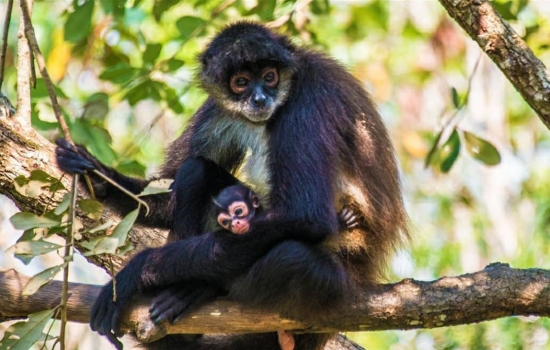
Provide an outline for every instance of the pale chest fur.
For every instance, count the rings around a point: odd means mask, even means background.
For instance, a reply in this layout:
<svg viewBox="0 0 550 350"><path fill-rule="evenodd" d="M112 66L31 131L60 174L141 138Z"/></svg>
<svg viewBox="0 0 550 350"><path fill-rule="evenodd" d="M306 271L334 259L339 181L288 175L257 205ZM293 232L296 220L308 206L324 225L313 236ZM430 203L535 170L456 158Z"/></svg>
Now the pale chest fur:
<svg viewBox="0 0 550 350"><path fill-rule="evenodd" d="M231 118L225 118L225 135L231 135L231 146L227 145L229 147L237 147L246 154L245 158L241 166L237 171L235 175L238 179L244 183L260 196L264 208L269 206L270 181L268 163L268 148L267 144L268 138L264 125L260 124L245 123L240 120Z"/></svg>

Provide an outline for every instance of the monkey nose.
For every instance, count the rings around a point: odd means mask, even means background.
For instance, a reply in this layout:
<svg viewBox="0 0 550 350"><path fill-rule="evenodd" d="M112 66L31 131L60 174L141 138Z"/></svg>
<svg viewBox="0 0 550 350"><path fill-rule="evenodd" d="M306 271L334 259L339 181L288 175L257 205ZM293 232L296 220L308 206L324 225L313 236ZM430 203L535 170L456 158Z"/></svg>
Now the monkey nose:
<svg viewBox="0 0 550 350"><path fill-rule="evenodd" d="M265 94L261 93L257 93L252 96L252 103L254 107L263 107L266 105L267 101L267 97Z"/></svg>

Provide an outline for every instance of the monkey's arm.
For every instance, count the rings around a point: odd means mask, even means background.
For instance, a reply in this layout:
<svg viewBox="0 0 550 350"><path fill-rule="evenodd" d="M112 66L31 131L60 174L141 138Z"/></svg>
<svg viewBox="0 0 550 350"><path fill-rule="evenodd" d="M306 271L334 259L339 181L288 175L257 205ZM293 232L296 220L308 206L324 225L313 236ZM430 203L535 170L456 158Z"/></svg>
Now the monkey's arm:
<svg viewBox="0 0 550 350"><path fill-rule="evenodd" d="M288 225L276 225L276 230L270 220L260 221L253 230L244 235L231 235L224 231L209 233L180 240L159 248L147 249L137 254L116 276L117 284L117 301L113 303L113 285L110 281L103 289L96 301L92 310L90 324L92 329L103 335L107 336L112 343L117 345L116 337L122 336L119 326L122 315L133 295L137 292L197 280L204 281L212 285L220 286L229 284L238 276L242 274L255 262L275 245L288 237L299 227L299 223Z"/></svg>
<svg viewBox="0 0 550 350"><path fill-rule="evenodd" d="M150 181L142 179L133 178L123 175L114 169L101 163L82 146L77 146L76 150L64 139L59 139L55 141L57 145L56 152L56 157L58 165L61 170L70 174L88 174L92 184L94 192L97 198L108 205L119 214L123 216L137 207L137 202L92 172L92 170L96 170L110 178L129 191L135 194L140 194ZM145 216L145 208L142 208L142 212L138 219L140 223L155 227L164 228L168 228L172 220L170 213L170 193L159 194L141 197L141 199L147 203L150 210L149 215Z"/></svg>

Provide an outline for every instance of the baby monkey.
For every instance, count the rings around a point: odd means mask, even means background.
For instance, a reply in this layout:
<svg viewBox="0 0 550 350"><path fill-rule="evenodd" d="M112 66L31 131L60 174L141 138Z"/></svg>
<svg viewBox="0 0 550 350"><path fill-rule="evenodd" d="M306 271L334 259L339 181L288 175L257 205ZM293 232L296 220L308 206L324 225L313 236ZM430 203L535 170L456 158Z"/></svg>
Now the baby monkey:
<svg viewBox="0 0 550 350"><path fill-rule="evenodd" d="M242 184L237 184L223 189L213 201L216 207L217 217L217 223L224 229L234 234L239 235L247 233L250 228L251 221L257 214L261 213L262 209L259 197L249 188ZM338 215L339 225L339 230L344 230L353 228L358 225L358 218L351 209L344 207ZM281 350L294 350L295 346L294 338L292 334L285 331L278 331L278 339Z"/></svg>
<svg viewBox="0 0 550 350"><path fill-rule="evenodd" d="M234 234L241 235L247 233L250 228L251 220L262 211L262 209L259 197L249 188L242 184L238 184L224 188L214 200L217 214L217 223L226 230ZM344 207L338 215L339 225L339 230L351 229L358 225L358 218L351 209Z"/></svg>

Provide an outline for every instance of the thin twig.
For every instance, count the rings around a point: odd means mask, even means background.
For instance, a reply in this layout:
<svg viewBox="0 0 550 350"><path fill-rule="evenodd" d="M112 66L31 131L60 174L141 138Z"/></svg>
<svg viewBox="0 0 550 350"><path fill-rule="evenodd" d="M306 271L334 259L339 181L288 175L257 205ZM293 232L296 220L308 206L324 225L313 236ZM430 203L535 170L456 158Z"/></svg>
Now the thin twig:
<svg viewBox="0 0 550 350"><path fill-rule="evenodd" d="M22 13L25 24L25 33L36 59L41 75L45 82L52 105L53 110L56 117L61 128L65 138L71 143L73 143L72 139L70 136L68 127L63 117L54 89L52 81L46 68L45 60L40 50L31 21L31 18L28 9L26 5L28 0L21 0L22 6Z"/></svg>
<svg viewBox="0 0 550 350"><path fill-rule="evenodd" d="M7 42L11 17L13 6L13 0L8 0L4 25L2 37L2 46L0 54L0 91L3 84L4 70L5 66L5 61L7 49Z"/></svg>
<svg viewBox="0 0 550 350"><path fill-rule="evenodd" d="M146 211L145 215L147 216L149 212L149 207L146 202L145 202L138 197L133 193L129 191L99 171L93 168L92 172L96 175L100 177L105 181L112 185L130 197L145 207Z"/></svg>
<svg viewBox="0 0 550 350"><path fill-rule="evenodd" d="M74 245L74 225L76 218L76 204L78 189L77 190L79 174L75 174L73 178L69 208L69 218L67 230L66 241L64 252L64 258L72 257L72 249ZM61 348L61 350L65 350L65 340L66 326L68 321L67 318L68 283L69 268L68 261L66 261L66 266L63 270L63 280L60 309L61 309L61 323L59 340Z"/></svg>

